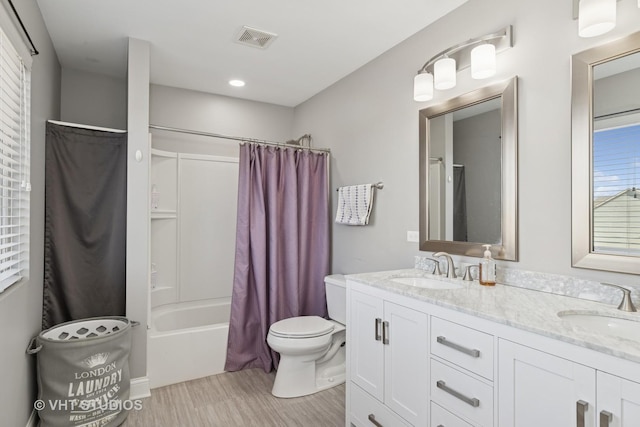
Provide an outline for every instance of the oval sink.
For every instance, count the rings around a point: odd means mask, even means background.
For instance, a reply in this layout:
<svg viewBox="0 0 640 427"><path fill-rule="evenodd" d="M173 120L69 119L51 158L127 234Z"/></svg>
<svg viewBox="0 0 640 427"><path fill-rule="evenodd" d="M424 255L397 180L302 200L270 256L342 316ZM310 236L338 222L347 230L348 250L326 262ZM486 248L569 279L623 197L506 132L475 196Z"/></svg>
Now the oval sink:
<svg viewBox="0 0 640 427"><path fill-rule="evenodd" d="M394 282L416 287L428 289L456 289L464 287L462 284L446 281L442 281L423 277L401 277L390 279Z"/></svg>
<svg viewBox="0 0 640 427"><path fill-rule="evenodd" d="M574 325L590 332L617 336L623 338L636 341L640 341L640 319L635 320L613 317L601 314L570 312L559 312L558 316Z"/></svg>

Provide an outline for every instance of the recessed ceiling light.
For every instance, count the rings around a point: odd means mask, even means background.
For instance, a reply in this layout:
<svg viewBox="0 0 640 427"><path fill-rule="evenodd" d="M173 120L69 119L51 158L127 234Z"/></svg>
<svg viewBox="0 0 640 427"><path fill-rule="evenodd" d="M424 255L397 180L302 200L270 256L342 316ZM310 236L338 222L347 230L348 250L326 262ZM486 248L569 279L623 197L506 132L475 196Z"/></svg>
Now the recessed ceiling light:
<svg viewBox="0 0 640 427"><path fill-rule="evenodd" d="M245 82L241 80L235 79L231 79L233 80L229 80L229 84L232 86L237 87L241 87L245 86Z"/></svg>

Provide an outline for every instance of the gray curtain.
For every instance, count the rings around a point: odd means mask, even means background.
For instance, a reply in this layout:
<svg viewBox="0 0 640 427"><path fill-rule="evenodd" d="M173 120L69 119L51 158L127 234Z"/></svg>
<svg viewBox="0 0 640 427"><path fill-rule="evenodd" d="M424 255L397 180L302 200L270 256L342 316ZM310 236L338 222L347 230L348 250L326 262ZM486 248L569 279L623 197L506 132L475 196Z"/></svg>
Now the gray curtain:
<svg viewBox="0 0 640 427"><path fill-rule="evenodd" d="M45 218L43 306L42 327L45 329L62 322L90 317L125 314L126 219L127 143L127 134L84 129L47 122L45 158Z"/></svg>
<svg viewBox="0 0 640 427"><path fill-rule="evenodd" d="M328 198L327 154L314 153L307 150L282 149L243 143L240 149L236 252L227 355L225 370L235 371L247 368L261 368L267 372L278 366L278 355L270 349L266 341L269 326L278 320L301 315L315 315L326 317L326 302L323 277L329 273L330 249Z"/></svg>
<svg viewBox="0 0 640 427"><path fill-rule="evenodd" d="M467 219L466 196L465 170L464 166L454 166L453 171L453 208L454 212L453 217L453 240L464 242L468 241Z"/></svg>

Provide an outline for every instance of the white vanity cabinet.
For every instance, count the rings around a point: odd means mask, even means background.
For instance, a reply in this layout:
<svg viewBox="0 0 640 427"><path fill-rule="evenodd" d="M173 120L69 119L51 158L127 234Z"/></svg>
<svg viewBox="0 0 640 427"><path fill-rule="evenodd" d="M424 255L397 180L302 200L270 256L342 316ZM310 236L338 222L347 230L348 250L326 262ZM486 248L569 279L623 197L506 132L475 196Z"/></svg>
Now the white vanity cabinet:
<svg viewBox="0 0 640 427"><path fill-rule="evenodd" d="M430 390L431 408L437 405L457 417L462 417L469 422L458 419L454 425L494 426L494 388L493 383L494 361L494 336L486 333L442 318L442 312L438 316L430 316L431 327L430 346L431 357L430 374ZM432 426L453 424L451 423L438 423L432 421ZM431 415L432 420L439 415L437 412Z"/></svg>
<svg viewBox="0 0 640 427"><path fill-rule="evenodd" d="M500 340L499 347L499 426L535 427L543 425L553 426L602 427L623 427L640 426L640 384L569 360L505 340Z"/></svg>
<svg viewBox="0 0 640 427"><path fill-rule="evenodd" d="M591 427L596 426L596 373L594 369L556 356L505 340L499 340L499 372L498 376L499 422L499 426L538 427L542 426Z"/></svg>
<svg viewBox="0 0 640 427"><path fill-rule="evenodd" d="M599 371L597 374L597 409L598 427L634 427L640 425L640 384L612 375Z"/></svg>
<svg viewBox="0 0 640 427"><path fill-rule="evenodd" d="M558 296L543 296L520 289L489 289L471 288L452 292L413 294L409 288L389 285L372 273L371 284L348 279L348 308L347 425L374 427L414 426L447 427L640 427L640 363L635 362L635 344L597 335L566 334L554 339L558 333L546 326L529 330L511 326L500 318L502 309L489 317L479 310L477 316L455 309L463 305L468 311L480 304L496 307L496 292L502 292L525 303L532 298L531 305L539 310ZM610 345L598 351L587 347L606 341ZM558 302L564 307L582 304L568 299ZM557 316L555 307L550 315ZM516 315L510 321L519 322ZM547 323L552 326L555 320L551 319Z"/></svg>
<svg viewBox="0 0 640 427"><path fill-rule="evenodd" d="M349 355L351 399L349 422L358 426L427 425L428 421L428 321L427 314L386 300L381 297L351 290L349 294L348 349Z"/></svg>

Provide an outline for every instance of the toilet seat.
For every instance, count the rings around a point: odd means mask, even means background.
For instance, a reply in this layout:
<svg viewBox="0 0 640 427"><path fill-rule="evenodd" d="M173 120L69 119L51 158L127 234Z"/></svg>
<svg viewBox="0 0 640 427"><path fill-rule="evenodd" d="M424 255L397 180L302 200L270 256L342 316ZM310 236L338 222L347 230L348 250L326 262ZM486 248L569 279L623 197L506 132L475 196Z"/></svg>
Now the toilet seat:
<svg viewBox="0 0 640 427"><path fill-rule="evenodd" d="M285 338L310 338L322 336L331 333L335 327L333 323L318 316L299 316L281 320L271 325L269 332L273 336Z"/></svg>

